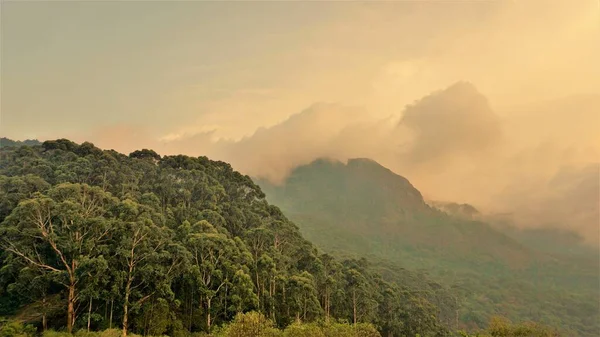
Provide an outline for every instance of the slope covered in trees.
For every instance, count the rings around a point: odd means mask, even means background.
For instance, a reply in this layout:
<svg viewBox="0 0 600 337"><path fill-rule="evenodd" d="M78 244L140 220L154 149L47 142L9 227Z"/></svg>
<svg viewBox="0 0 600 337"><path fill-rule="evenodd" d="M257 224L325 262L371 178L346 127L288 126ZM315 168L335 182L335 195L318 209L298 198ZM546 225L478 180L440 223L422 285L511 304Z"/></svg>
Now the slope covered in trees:
<svg viewBox="0 0 600 337"><path fill-rule="evenodd" d="M5 147L17 147L26 145L28 146L32 146L39 145L42 143L36 139L30 139L22 141L15 141L5 137L1 137L0 140L0 148Z"/></svg>
<svg viewBox="0 0 600 337"><path fill-rule="evenodd" d="M338 259L322 253L300 235L298 228L276 207L266 202L263 192L250 178L235 171L227 163L183 156L161 156L150 150L135 151L128 156L112 151L103 151L88 143L78 144L62 139L35 146L5 147L0 153L0 315L39 325L41 329L49 328L66 330L120 328L123 335L130 331L139 334L181 336L194 331L210 331L215 327L231 321L241 312L258 311L281 329L295 322L340 320L351 323L371 323L385 336L448 336L449 313L454 312L452 292L418 273L395 271L406 283L389 282L363 259Z"/></svg>
<svg viewBox="0 0 600 337"><path fill-rule="evenodd" d="M501 314L516 320L531 319L563 327L569 335L596 336L600 331L598 256L561 256L543 251L510 233L504 233L484 222L471 220L463 216L453 216L426 203L418 190L407 180L371 160L365 159L351 159L347 164L332 160L321 159L295 169L282 185L273 185L264 180L259 182L269 201L278 205L296 223L307 238L326 251L349 256L367 256L373 261L378 261L385 275L392 279L399 279L393 272L401 268L425 269L438 280L452 288L459 307L456 314L464 327L483 327L491 316ZM475 210L465 205L456 205L459 210L472 214Z"/></svg>

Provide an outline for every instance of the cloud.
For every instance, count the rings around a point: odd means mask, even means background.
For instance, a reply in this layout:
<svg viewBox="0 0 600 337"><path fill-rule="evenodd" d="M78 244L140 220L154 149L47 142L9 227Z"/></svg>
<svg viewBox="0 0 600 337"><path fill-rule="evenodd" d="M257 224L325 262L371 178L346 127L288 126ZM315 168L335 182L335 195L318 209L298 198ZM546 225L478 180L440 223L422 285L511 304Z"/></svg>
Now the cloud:
<svg viewBox="0 0 600 337"><path fill-rule="evenodd" d="M332 103L316 103L280 122L268 127L263 127L240 139L215 138L215 125L207 125L203 128L192 127L178 135L161 139L138 127L123 125L99 128L85 137L103 148L113 148L127 153L140 148L154 148L161 154L205 155L213 159L230 162L235 169L254 177L266 178L275 183L282 183L293 168L323 157L341 160L360 157L373 159L397 173L406 177L429 199L472 204L485 213L514 213L519 225L529 227L550 226L574 229L591 242L598 222L597 193L600 178L597 173L600 149L595 124L600 106L600 96L587 95L520 106L497 113L482 93L472 83L460 82L443 89L435 91L407 106L398 116L376 117L366 108Z"/></svg>
<svg viewBox="0 0 600 337"><path fill-rule="evenodd" d="M78 63L85 58L71 59L76 52L58 47L53 58L38 50L26 58L13 56L11 62L31 60L5 74L9 100L3 101L3 129L7 136L31 132L40 135L51 129L56 136L91 142L127 153L140 148L152 148L162 154L204 155L228 162L246 174L281 182L292 168L323 156L342 160L355 157L370 157L409 179L428 198L473 204L484 212L516 212L525 226L547 225L572 227L586 233L597 213L585 212L594 192L581 186L596 186L587 168L600 161L600 95L600 32L595 1L531 0L527 1L449 2L383 2L331 4L297 8L292 18L275 14L289 14L289 8L283 6L265 21L262 9L244 16L250 22L261 22L255 27L249 23L241 41L237 30L206 29L202 24L208 20L190 20L183 29L164 36L179 36L166 48L156 48L155 42L131 51L146 58L131 57L134 63ZM12 40L29 47L40 45L15 34ZM204 11L217 27L216 12ZM14 20L16 24L35 26L35 22ZM220 43L198 44L204 37ZM145 47L157 53L141 54ZM87 122L79 117L85 110ZM122 46L136 46L124 40ZM115 123L98 127L107 120ZM556 220L549 223L546 213Z"/></svg>
<svg viewBox="0 0 600 337"><path fill-rule="evenodd" d="M580 233L586 242L596 244L600 243L600 163L593 163L582 167L561 167L557 173L548 180L538 180L533 183L526 181L516 182L502 191L495 197L497 203L503 207L505 212L510 212L514 220L519 225L533 228L550 227L554 228L567 229Z"/></svg>
<svg viewBox="0 0 600 337"><path fill-rule="evenodd" d="M490 150L492 146L497 145L501 137L501 131L500 120L492 110L486 98L478 92L474 85L466 82L459 82L444 90L430 94L405 109L398 128L402 133L406 128L412 131L415 136L404 159L416 165L431 163L435 165L449 161L453 157L465 155L476 155Z"/></svg>
<svg viewBox="0 0 600 337"><path fill-rule="evenodd" d="M280 181L296 166L308 163L317 157L335 157L339 148L332 146L351 126L359 125L368 119L368 114L363 109L343 106L331 103L318 103L274 126L267 128L260 128L253 134L238 141L220 141L215 144L218 149L219 157L230 162L236 167L251 175L270 179L274 181ZM354 138L353 143L357 144L360 140ZM346 147L352 147L349 142Z"/></svg>

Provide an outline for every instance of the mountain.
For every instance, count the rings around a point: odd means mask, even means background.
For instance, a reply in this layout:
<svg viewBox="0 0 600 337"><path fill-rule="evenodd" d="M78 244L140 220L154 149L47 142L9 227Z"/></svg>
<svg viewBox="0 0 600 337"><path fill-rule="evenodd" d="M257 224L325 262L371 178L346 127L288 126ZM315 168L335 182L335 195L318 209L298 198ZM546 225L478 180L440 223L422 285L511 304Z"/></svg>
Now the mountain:
<svg viewBox="0 0 600 337"><path fill-rule="evenodd" d="M525 267L531 260L534 253L485 223L454 218L427 204L418 190L405 178L368 159L351 159L346 164L325 159L319 159L308 165L296 168L283 185L279 186L259 181L269 200L279 205L291 218L296 220L309 238L319 245L326 247L331 244L337 249L387 257L391 254L402 258L409 267L423 267L423 256L440 256L450 263L465 263L462 257L477 254L498 268ZM339 236L346 240L332 243L329 238ZM411 255L411 250L420 253ZM476 236L479 240L469 240Z"/></svg>
<svg viewBox="0 0 600 337"><path fill-rule="evenodd" d="M257 180L269 201L278 205L298 225L305 236L323 250L354 256L366 256L397 268L424 269L447 284L464 290L461 318L465 326L481 326L492 314L503 313L514 319L531 319L557 323L570 330L572 335L595 336L600 330L597 318L599 313L598 268L593 260L557 257L514 237L483 221L475 221L449 213L448 209L474 214L475 210L467 205L444 204L444 211L427 204L418 190L405 178L369 159L350 159L347 163L326 159L319 159L307 165L297 167L282 184L276 185L263 180Z"/></svg>

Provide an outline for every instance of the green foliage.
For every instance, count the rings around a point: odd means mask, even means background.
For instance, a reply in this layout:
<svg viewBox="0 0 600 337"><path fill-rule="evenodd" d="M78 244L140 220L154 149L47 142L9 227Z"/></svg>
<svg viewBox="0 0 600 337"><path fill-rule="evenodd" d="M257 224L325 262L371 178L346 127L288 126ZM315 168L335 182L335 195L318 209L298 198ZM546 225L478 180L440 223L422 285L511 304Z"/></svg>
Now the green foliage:
<svg viewBox="0 0 600 337"><path fill-rule="evenodd" d="M81 329L82 330L79 330L72 335L70 336L81 337L99 337L101 333L102 332L90 331L89 331Z"/></svg>
<svg viewBox="0 0 600 337"><path fill-rule="evenodd" d="M32 325L26 325L21 322L17 321L13 321L1 322L0 320L0 337L31 337L35 336L36 330Z"/></svg>
<svg viewBox="0 0 600 337"><path fill-rule="evenodd" d="M315 324L300 324L296 323L289 326L284 330L283 335L285 337L325 337L325 335L321 328Z"/></svg>
<svg viewBox="0 0 600 337"><path fill-rule="evenodd" d="M493 317L490 322L488 329L489 335L493 337L551 337L558 336L558 332L555 330L533 322L526 322L518 324L513 324L508 319L500 317Z"/></svg>
<svg viewBox="0 0 600 337"><path fill-rule="evenodd" d="M116 329L109 329L99 332L99 336L97 337L120 337L121 335L121 331Z"/></svg>
<svg viewBox="0 0 600 337"><path fill-rule="evenodd" d="M42 337L71 337L74 336L70 333L62 331L47 330L42 333Z"/></svg>
<svg viewBox="0 0 600 337"><path fill-rule="evenodd" d="M237 315L232 323L228 325L220 335L224 337L272 337L279 336L280 332L273 326L273 322L266 318L261 314L257 312L250 312L245 314L241 313Z"/></svg>
<svg viewBox="0 0 600 337"><path fill-rule="evenodd" d="M285 337L367 337L380 337L381 335L373 325L366 323L361 323L353 324L334 322L325 323L321 322L322 323L296 323L289 326L284 330L283 335Z"/></svg>
<svg viewBox="0 0 600 337"><path fill-rule="evenodd" d="M266 202L264 193L250 178L234 171L229 164L202 157L161 156L150 150L135 151L128 156L95 148L92 143L76 144L64 138L31 147L9 147L0 149L0 265L0 313L21 316L40 325L46 319L49 329L75 331L81 336L111 327L100 334L121 335L123 330L130 334L184 336L194 333L244 335L244 325L251 325L263 334L282 334L280 330L295 322L304 323L291 329L297 334L317 327L307 323L337 319L354 323L357 330L370 322L397 336L414 331L439 331L441 324L436 318L437 309L432 300L407 286L388 282L364 260L339 260L323 254L302 237L296 225L287 219L278 208ZM326 334L329 329L344 329L334 323L319 328Z"/></svg>
<svg viewBox="0 0 600 337"><path fill-rule="evenodd" d="M373 325L366 323L359 323L352 325L341 323L337 323L333 322L322 326L323 333L325 337L353 337L357 336L364 337L380 337L380 334Z"/></svg>
<svg viewBox="0 0 600 337"><path fill-rule="evenodd" d="M35 139L30 139L23 141L15 141L1 136L0 141L0 148L5 147L11 147L32 146L39 145L42 143Z"/></svg>

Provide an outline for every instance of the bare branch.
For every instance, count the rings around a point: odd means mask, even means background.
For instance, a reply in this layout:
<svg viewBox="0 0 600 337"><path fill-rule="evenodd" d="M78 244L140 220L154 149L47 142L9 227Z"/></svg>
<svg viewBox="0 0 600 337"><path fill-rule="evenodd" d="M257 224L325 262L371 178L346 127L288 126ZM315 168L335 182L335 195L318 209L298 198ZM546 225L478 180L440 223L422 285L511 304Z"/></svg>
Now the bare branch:
<svg viewBox="0 0 600 337"><path fill-rule="evenodd" d="M40 268L56 272L63 272L63 271L41 262L42 261L36 261L32 259L17 249L10 243L7 244L11 245L5 249L10 252L11 252L20 257L24 259L31 264Z"/></svg>

